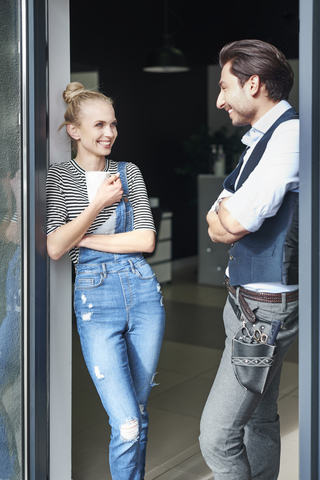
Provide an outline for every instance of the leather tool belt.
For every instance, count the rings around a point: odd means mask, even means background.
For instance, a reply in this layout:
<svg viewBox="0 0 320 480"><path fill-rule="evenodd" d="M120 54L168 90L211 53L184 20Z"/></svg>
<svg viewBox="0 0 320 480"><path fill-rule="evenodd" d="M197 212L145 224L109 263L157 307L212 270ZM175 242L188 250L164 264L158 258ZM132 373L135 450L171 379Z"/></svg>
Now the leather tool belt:
<svg viewBox="0 0 320 480"><path fill-rule="evenodd" d="M245 317L250 323L254 323L256 320L255 314L251 309L245 299L245 298L256 301L266 303L282 303L284 299L288 303L298 300L298 290L290 292L284 293L264 293L251 291L244 288L240 286L238 296L240 309ZM237 289L233 286L229 285L229 279L225 278L225 283L229 292L233 297L237 298Z"/></svg>

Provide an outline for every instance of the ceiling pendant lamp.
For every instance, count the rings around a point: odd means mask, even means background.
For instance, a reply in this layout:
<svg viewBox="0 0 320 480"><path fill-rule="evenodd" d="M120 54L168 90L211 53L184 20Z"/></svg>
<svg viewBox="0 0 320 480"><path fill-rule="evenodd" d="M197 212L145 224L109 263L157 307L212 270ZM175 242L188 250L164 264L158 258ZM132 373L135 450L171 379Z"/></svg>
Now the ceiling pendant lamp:
<svg viewBox="0 0 320 480"><path fill-rule="evenodd" d="M164 27L163 42L162 46L152 51L147 60L146 66L142 70L153 73L172 73L185 72L190 70L188 66L183 52L173 46L173 34L168 34L168 2L165 0L165 9Z"/></svg>

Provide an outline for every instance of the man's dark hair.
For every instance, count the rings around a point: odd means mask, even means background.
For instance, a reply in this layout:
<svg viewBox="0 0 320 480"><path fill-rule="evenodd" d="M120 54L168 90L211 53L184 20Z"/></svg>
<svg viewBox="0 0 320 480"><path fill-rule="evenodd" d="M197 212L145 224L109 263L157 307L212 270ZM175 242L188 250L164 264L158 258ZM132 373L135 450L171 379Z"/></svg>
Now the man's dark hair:
<svg viewBox="0 0 320 480"><path fill-rule="evenodd" d="M265 86L269 98L274 101L287 100L293 85L293 71L289 63L282 52L272 45L260 40L253 40L249 39L232 42L224 46L220 52L219 61L221 69L226 63L231 62L230 72L237 77L241 86L253 75L258 75L261 81Z"/></svg>

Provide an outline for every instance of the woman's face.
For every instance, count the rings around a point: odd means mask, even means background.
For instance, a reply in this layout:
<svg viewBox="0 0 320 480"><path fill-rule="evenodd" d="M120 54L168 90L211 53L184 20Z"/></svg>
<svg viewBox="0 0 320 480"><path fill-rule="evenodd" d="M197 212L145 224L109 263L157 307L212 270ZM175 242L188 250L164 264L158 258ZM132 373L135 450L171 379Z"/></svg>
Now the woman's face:
<svg viewBox="0 0 320 480"><path fill-rule="evenodd" d="M117 123L114 110L111 104L101 100L96 101L92 100L84 103L82 109L82 121L80 127L76 127L78 137L77 141L77 153L81 155L87 155L99 157L109 155L111 152L112 147L117 137Z"/></svg>

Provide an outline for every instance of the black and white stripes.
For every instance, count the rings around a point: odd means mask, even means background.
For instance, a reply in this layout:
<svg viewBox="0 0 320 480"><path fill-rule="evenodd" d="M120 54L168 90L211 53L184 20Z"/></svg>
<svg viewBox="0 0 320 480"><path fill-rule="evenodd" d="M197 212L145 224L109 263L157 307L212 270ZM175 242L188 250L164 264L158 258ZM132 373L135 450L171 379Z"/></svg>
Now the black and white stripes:
<svg viewBox="0 0 320 480"><path fill-rule="evenodd" d="M87 190L85 170L80 167L74 159L66 162L58 164L52 164L48 170L46 195L47 209L46 234L48 235L64 224L69 222L76 218L89 204ZM137 166L130 162L126 164L126 168L129 192L129 199L133 208L134 219L133 220L133 227L135 230L142 229L149 229L155 231L154 224L147 193L144 181L141 172ZM118 202L101 211L86 233L91 233L104 223L110 217L117 207ZM112 160L106 159L106 166L104 171L108 171L111 174L116 174L118 169L118 163ZM69 253L71 260L76 264L78 260L78 250L75 246Z"/></svg>

